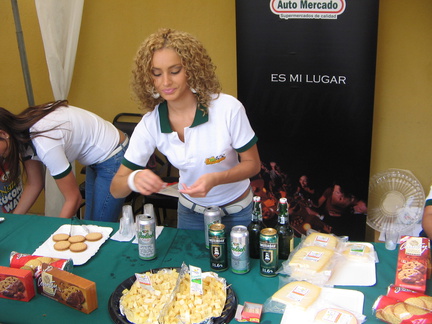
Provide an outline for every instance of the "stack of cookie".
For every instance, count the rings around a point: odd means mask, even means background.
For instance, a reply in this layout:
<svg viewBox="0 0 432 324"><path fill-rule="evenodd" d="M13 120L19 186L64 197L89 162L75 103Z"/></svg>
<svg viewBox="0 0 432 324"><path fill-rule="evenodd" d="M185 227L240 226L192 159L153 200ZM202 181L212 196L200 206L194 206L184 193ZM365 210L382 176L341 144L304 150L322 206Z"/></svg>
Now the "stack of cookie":
<svg viewBox="0 0 432 324"><path fill-rule="evenodd" d="M72 269L73 263L71 259L66 259L57 258L42 256L33 255L21 253L14 251L12 251L10 255L10 267L24 269L32 271L32 274L35 274L36 272L43 263L46 263L63 270L70 271L68 270Z"/></svg>
<svg viewBox="0 0 432 324"><path fill-rule="evenodd" d="M86 236L82 235L71 235L63 233L55 234L52 238L55 243L53 248L58 251L64 251L69 250L72 252L78 253L87 250L88 246L85 242L87 241L92 242L100 240L103 236L102 233L96 232L90 232Z"/></svg>
<svg viewBox="0 0 432 324"><path fill-rule="evenodd" d="M415 297L407 303L406 300L404 301L387 296L382 295L378 297L373 306L373 312L375 312L376 317L384 322L391 324L412 323L432 323L432 314L430 310L417 306L418 304L414 301L421 301L420 297Z"/></svg>

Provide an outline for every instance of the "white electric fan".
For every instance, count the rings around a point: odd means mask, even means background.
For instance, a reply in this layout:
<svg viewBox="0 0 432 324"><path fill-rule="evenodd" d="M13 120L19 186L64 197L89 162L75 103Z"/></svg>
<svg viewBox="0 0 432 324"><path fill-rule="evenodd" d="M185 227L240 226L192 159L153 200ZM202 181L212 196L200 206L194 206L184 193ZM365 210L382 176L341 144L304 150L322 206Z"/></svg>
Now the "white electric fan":
<svg viewBox="0 0 432 324"><path fill-rule="evenodd" d="M369 185L369 193L367 223L372 228L389 236L390 234L403 235L413 230L413 228L421 222L425 201L425 196L423 188L417 179L410 171L398 169L389 169L389 170L379 173L371 177ZM393 250L396 246L395 242L391 243L386 241L386 247Z"/></svg>

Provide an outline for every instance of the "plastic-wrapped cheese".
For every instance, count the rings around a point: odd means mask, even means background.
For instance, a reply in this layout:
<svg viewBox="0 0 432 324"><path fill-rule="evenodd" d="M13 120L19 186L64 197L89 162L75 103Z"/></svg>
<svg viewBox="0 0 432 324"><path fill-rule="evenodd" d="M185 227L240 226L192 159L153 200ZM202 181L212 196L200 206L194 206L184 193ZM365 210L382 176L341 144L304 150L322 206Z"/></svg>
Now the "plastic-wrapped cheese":
<svg viewBox="0 0 432 324"><path fill-rule="evenodd" d="M318 246L306 246L299 249L293 256L289 262L289 266L298 270L305 269L317 272L324 270L328 264L334 253L332 250Z"/></svg>
<svg viewBox="0 0 432 324"><path fill-rule="evenodd" d="M335 250L338 243L338 240L334 235L316 232L313 232L307 236L304 242L305 245L312 245L319 246L330 249Z"/></svg>
<svg viewBox="0 0 432 324"><path fill-rule="evenodd" d="M358 322L357 318L351 313L347 311L340 309L331 308L327 308L322 310L316 315L314 323L329 324L357 324Z"/></svg>
<svg viewBox="0 0 432 324"><path fill-rule="evenodd" d="M373 260L373 255L371 254L372 250L368 244L366 243L348 243L343 251L343 255L344 255L350 259L361 261L369 261Z"/></svg>
<svg viewBox="0 0 432 324"><path fill-rule="evenodd" d="M305 310L314 303L319 296L321 292L321 287L310 283L306 281L295 281L289 283L280 289L272 296L272 300L282 303L286 305L290 305L298 307Z"/></svg>

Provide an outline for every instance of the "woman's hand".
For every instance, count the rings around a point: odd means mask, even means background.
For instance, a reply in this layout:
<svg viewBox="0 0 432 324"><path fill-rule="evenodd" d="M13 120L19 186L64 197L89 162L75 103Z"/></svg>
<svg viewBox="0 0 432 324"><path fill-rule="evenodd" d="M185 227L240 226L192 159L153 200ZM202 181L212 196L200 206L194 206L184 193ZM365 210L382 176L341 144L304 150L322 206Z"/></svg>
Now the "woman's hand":
<svg viewBox="0 0 432 324"><path fill-rule="evenodd" d="M161 178L149 169L144 169L134 174L133 183L135 187L140 194L147 195L157 192L166 187L166 183L163 182ZM119 169L113 179L111 183L110 190L111 194L116 198L122 198L128 196L132 191L128 184L128 177L132 174L133 170L130 169L123 165L120 165Z"/></svg>
<svg viewBox="0 0 432 324"><path fill-rule="evenodd" d="M240 163L228 170L220 172L208 173L203 175L195 181L192 185L182 184L183 189L178 192L186 194L192 197L205 197L212 188L221 184L231 183L250 178L258 173L261 169L261 165L257 147L256 144L247 150L239 154L240 158Z"/></svg>
<svg viewBox="0 0 432 324"><path fill-rule="evenodd" d="M208 193L217 183L216 178L216 174L214 173L209 173L201 176L195 183L190 186L187 186L187 185L183 183L181 184L183 188L178 191L182 193L189 195L191 197L205 197Z"/></svg>
<svg viewBox="0 0 432 324"><path fill-rule="evenodd" d="M60 191L65 199L65 201L58 217L63 218L72 218L77 212L82 202L81 194L75 176L71 170L67 175L62 178L55 180L56 183ZM54 216L53 214L49 216Z"/></svg>
<svg viewBox="0 0 432 324"><path fill-rule="evenodd" d="M136 188L142 195L149 195L158 192L166 187L166 183L157 175L152 171L148 169L144 169L136 173L133 180Z"/></svg>

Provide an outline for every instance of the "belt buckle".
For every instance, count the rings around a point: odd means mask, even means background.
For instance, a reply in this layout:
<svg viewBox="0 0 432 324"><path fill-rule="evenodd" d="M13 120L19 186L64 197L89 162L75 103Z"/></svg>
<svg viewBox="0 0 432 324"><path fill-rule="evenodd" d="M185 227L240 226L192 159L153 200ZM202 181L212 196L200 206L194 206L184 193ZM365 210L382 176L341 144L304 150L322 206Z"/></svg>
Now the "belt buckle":
<svg viewBox="0 0 432 324"><path fill-rule="evenodd" d="M244 209L244 208L249 204L244 202L249 199L252 194L252 191L249 191L248 195L239 201L236 202L231 205L226 206L222 209L225 209L228 214L232 214L237 213Z"/></svg>
<svg viewBox="0 0 432 324"><path fill-rule="evenodd" d="M193 203L191 204L193 204L191 209L195 212L199 213L204 214L206 207Z"/></svg>

